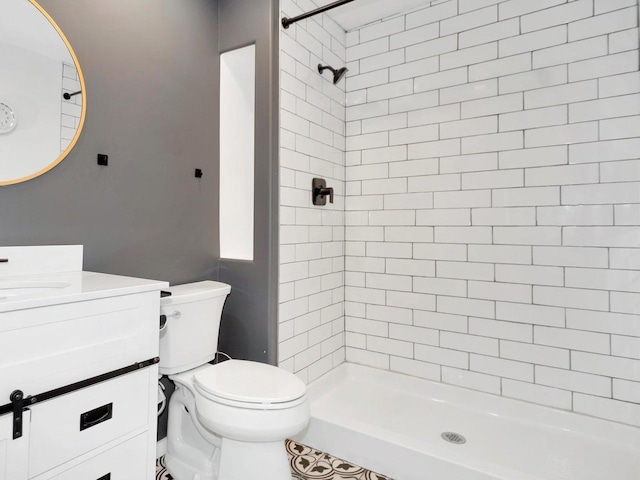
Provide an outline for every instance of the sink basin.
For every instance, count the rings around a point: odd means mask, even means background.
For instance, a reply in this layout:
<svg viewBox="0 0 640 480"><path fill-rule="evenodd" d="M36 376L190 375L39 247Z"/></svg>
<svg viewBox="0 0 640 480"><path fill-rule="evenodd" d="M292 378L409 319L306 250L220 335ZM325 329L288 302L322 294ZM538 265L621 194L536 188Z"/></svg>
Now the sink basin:
<svg viewBox="0 0 640 480"><path fill-rule="evenodd" d="M62 282L50 282L28 281L21 281L1 282L0 280L0 300L12 297L16 297L28 295L44 293L49 291L62 289L70 286L70 283Z"/></svg>

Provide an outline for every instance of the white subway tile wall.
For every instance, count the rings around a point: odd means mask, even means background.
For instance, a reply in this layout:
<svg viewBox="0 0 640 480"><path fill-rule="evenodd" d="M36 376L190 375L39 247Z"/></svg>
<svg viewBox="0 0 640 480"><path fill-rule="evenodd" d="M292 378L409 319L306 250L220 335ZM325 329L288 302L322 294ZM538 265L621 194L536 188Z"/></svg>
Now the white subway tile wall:
<svg viewBox="0 0 640 480"><path fill-rule="evenodd" d="M281 101L280 106L281 137L280 154L280 214L279 365L308 382L322 375L345 360L344 311L344 235L345 147L350 150L360 150L379 143L376 132L383 131L382 136L387 137L386 127L371 123L345 141L345 81L335 86L329 71L319 75L318 64L340 68L346 64L346 33L326 15L320 15L291 25L287 30L281 29L280 42ZM388 51L388 45L374 45L354 49L353 55L367 58L362 67L376 72L395 62L394 57L371 57L371 52ZM313 206L311 198L311 186L313 177L325 177L328 187L334 188L334 203L321 207ZM354 178L360 180L388 177L388 167L385 162L369 167L360 166L349 173ZM358 120L388 113L387 95L381 90L378 95L385 110L379 110L375 104L365 104L361 110L350 110L350 116ZM281 5L282 16L292 17L318 7L309 0L282 0ZM371 84L364 82L363 89ZM364 264L360 268L372 268Z"/></svg>
<svg viewBox="0 0 640 480"><path fill-rule="evenodd" d="M640 75L638 71L638 8L636 0L441 0L348 33L346 39L323 38L345 45L350 70L346 82L345 264L346 360L640 426ZM331 86L301 75L329 45L309 51L307 34L294 45L289 31L282 45L284 61L283 125L295 138L295 156L284 146L283 183L289 168L304 182L283 189L304 189L297 202L283 203L283 209L296 208L287 218L296 229L283 228L283 243L307 244L308 210L307 168L314 163L325 165L333 160L314 160L339 143L323 142L309 126L324 123L301 113L311 90L321 91ZM299 372L298 355L306 359L303 368L323 357L308 339L325 322L308 307L307 294L315 291L304 261L293 252L283 261L281 331L287 332L280 358ZM341 165L332 165L340 192L337 209L342 203ZM298 105L297 117L285 117L291 96L290 105ZM331 305L337 324L341 326L340 308ZM302 138L314 147L304 151ZM328 234L326 242L341 241Z"/></svg>

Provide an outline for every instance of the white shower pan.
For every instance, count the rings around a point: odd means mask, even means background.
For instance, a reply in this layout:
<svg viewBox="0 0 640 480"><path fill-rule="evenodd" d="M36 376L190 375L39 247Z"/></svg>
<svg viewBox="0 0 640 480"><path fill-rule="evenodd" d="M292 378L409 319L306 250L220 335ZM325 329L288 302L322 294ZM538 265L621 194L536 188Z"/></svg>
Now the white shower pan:
<svg viewBox="0 0 640 480"><path fill-rule="evenodd" d="M625 425L483 393L353 364L345 363L309 385L312 418L309 427L295 440L398 480L452 479L459 480L640 480L640 429ZM463 438L452 438L462 443L451 443L441 437L447 431Z"/></svg>

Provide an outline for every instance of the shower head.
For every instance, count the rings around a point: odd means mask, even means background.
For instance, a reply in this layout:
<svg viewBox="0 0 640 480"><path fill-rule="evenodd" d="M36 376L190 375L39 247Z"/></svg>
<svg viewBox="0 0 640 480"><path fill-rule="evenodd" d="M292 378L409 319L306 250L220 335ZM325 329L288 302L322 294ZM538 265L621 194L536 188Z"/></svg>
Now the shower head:
<svg viewBox="0 0 640 480"><path fill-rule="evenodd" d="M343 67L334 72L334 84L336 84L344 77L348 70L346 67Z"/></svg>
<svg viewBox="0 0 640 480"><path fill-rule="evenodd" d="M322 74L325 69L329 69L333 74L333 83L336 84L342 79L347 72L349 70L345 67L343 67L337 70L333 68L330 66L324 66L320 64L318 64L318 71Z"/></svg>

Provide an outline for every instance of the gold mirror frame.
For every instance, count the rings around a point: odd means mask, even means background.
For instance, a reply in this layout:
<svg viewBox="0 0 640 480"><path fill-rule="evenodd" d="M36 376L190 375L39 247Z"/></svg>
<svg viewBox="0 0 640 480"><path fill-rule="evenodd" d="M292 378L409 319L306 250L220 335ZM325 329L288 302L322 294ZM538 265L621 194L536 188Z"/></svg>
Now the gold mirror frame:
<svg viewBox="0 0 640 480"><path fill-rule="evenodd" d="M48 21L57 32L67 48L71 56L76 67L82 93L82 101L80 121L76 132L68 147L62 152L58 158L40 170L27 176L7 181L0 181L0 187L24 182L42 175L55 167L64 160L76 144L83 129L86 116L86 103L87 98L85 80L79 61L70 43L65 35L57 24L41 5L35 0L28 0Z"/></svg>

